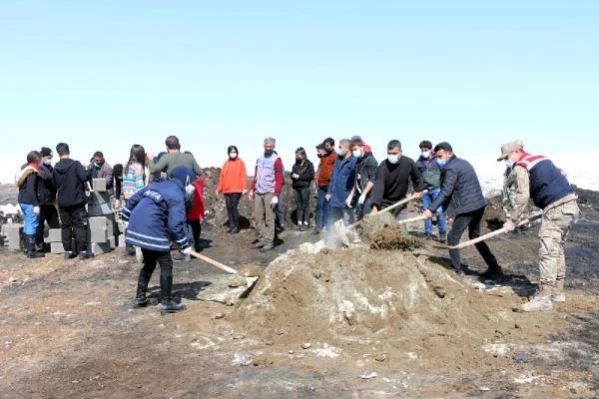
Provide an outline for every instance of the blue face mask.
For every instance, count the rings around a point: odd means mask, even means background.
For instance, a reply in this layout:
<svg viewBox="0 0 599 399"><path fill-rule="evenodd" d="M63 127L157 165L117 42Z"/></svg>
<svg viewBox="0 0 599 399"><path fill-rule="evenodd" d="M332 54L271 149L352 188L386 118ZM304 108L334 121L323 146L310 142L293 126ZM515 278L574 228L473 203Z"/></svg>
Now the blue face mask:
<svg viewBox="0 0 599 399"><path fill-rule="evenodd" d="M441 168L445 166L447 162L445 159L443 159L437 158L436 161L437 163Z"/></svg>

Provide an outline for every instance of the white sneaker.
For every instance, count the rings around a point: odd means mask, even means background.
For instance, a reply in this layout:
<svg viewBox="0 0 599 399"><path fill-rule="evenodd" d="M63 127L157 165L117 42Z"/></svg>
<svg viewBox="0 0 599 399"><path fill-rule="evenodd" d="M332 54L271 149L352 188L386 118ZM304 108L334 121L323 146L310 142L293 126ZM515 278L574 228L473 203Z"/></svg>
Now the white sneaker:
<svg viewBox="0 0 599 399"><path fill-rule="evenodd" d="M566 300L566 298L565 293L561 292L562 293L555 293L551 295L551 300L554 302L565 302Z"/></svg>

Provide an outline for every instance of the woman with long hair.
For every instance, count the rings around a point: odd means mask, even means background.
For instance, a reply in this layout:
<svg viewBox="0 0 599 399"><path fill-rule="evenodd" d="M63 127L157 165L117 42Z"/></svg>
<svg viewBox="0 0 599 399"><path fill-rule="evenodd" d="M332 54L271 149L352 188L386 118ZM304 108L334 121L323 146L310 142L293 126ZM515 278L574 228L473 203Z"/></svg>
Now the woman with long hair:
<svg viewBox="0 0 599 399"><path fill-rule="evenodd" d="M146 161L147 157L146 152L143 146L136 144L131 147L129 159L125 165L123 172L123 177L122 190L125 201L127 201L136 193L145 187L146 183ZM135 248L127 243L127 253L133 257L135 254Z"/></svg>

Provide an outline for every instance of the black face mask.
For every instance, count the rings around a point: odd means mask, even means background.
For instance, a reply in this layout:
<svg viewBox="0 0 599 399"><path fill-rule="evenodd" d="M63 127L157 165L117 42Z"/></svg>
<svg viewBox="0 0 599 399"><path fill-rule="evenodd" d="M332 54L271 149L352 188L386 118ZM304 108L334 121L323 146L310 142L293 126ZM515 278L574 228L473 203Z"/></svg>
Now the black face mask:
<svg viewBox="0 0 599 399"><path fill-rule="evenodd" d="M328 153L326 154L331 154L334 150L333 148L325 148L325 151Z"/></svg>
<svg viewBox="0 0 599 399"><path fill-rule="evenodd" d="M274 152L274 150L265 150L264 153L265 156L269 156L273 154Z"/></svg>
<svg viewBox="0 0 599 399"><path fill-rule="evenodd" d="M318 159L319 158L322 158L323 156L323 154L319 154L321 153L317 154Z"/></svg>

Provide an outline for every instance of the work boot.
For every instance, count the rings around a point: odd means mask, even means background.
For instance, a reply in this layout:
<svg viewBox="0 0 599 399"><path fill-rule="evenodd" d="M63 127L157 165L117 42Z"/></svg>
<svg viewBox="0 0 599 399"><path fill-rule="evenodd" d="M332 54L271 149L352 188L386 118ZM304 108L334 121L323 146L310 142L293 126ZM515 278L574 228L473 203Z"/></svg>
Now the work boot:
<svg viewBox="0 0 599 399"><path fill-rule="evenodd" d="M442 243L446 243L446 232L439 232L439 242Z"/></svg>
<svg viewBox="0 0 599 399"><path fill-rule="evenodd" d="M540 286L538 290L530 300L530 301L522 305L522 310L526 312L546 311L550 311L554 308L551 299L552 291L551 287L547 286Z"/></svg>
<svg viewBox="0 0 599 399"><path fill-rule="evenodd" d="M170 276L163 276L161 273L160 279L161 295L162 299L161 312L162 315L171 313L175 313L187 309L186 305L182 304L178 304L173 301L172 296L172 285L173 279L172 275Z"/></svg>
<svg viewBox="0 0 599 399"><path fill-rule="evenodd" d="M82 252L79 255L79 259L83 261L83 260L87 260L95 257L95 253L94 255L90 250Z"/></svg>
<svg viewBox="0 0 599 399"><path fill-rule="evenodd" d="M27 252L27 258L28 258L32 259L45 257L45 254L42 252L38 252L36 247L35 236L26 236Z"/></svg>
<svg viewBox="0 0 599 399"><path fill-rule="evenodd" d="M483 273L479 276L483 279L487 280L499 280L503 278L504 276L503 272L500 266L497 266L493 267L489 267L486 272Z"/></svg>
<svg viewBox="0 0 599 399"><path fill-rule="evenodd" d="M427 233L429 232L425 233L424 239L427 240L433 240L433 236L432 233Z"/></svg>
<svg viewBox="0 0 599 399"><path fill-rule="evenodd" d="M564 280L562 279L557 280L557 281L551 296L551 300L554 302L564 302L566 301L566 297L564 291Z"/></svg>
<svg viewBox="0 0 599 399"><path fill-rule="evenodd" d="M274 249L274 244L272 243L270 243L265 245L260 248L260 252L266 252Z"/></svg>
<svg viewBox="0 0 599 399"><path fill-rule="evenodd" d="M257 242L252 245L253 250L254 249L259 249L263 248L265 244L260 241Z"/></svg>
<svg viewBox="0 0 599 399"><path fill-rule="evenodd" d="M77 254L75 252L71 251L65 251L64 254L64 259L67 260L73 259L77 257Z"/></svg>

